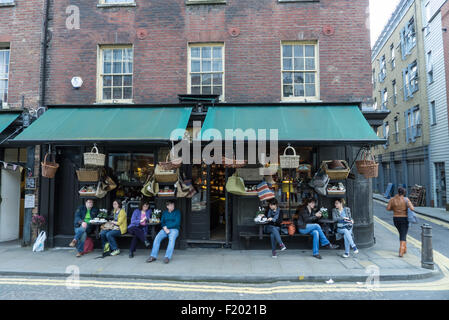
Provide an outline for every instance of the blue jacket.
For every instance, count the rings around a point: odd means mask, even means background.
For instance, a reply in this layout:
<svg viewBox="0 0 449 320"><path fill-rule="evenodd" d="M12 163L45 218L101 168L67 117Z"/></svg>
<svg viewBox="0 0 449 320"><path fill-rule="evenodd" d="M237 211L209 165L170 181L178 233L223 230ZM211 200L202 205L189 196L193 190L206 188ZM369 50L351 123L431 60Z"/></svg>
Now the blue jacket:
<svg viewBox="0 0 449 320"><path fill-rule="evenodd" d="M180 210L176 209L171 212L167 210L164 211L162 215L161 221L161 225L162 229L165 225L168 229L177 229L179 232L181 219L181 215Z"/></svg>
<svg viewBox="0 0 449 320"><path fill-rule="evenodd" d="M140 226L141 214L141 210L137 209L135 209L132 215L130 225L129 224L128 229L131 227L136 227ZM146 215L147 219L150 219L152 214L152 213L151 209L150 209L146 211ZM148 231L148 223L144 228L144 232L145 236L147 235Z"/></svg>
<svg viewBox="0 0 449 320"><path fill-rule="evenodd" d="M273 224L279 226L281 225L283 219L280 216L280 209L279 206L276 210L276 211L269 209L267 214L267 218L271 218L273 219L270 224Z"/></svg>
<svg viewBox="0 0 449 320"><path fill-rule="evenodd" d="M85 218L85 217L87 213L87 209L85 205L79 206L75 213L74 224L75 229L80 227ZM93 207L90 212L91 218L92 219L96 218L96 215L97 217L99 211L98 208Z"/></svg>

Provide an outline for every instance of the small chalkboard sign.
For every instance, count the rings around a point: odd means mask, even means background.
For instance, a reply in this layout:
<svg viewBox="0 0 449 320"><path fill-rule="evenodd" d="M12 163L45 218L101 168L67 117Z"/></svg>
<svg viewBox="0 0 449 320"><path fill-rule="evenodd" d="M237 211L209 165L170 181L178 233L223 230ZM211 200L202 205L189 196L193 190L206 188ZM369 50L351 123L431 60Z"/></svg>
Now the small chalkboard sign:
<svg viewBox="0 0 449 320"><path fill-rule="evenodd" d="M25 184L25 189L28 190L35 190L36 188L36 177L26 177Z"/></svg>
<svg viewBox="0 0 449 320"><path fill-rule="evenodd" d="M391 195L393 194L393 190L394 184L392 183L388 183L384 196L385 198L390 199Z"/></svg>

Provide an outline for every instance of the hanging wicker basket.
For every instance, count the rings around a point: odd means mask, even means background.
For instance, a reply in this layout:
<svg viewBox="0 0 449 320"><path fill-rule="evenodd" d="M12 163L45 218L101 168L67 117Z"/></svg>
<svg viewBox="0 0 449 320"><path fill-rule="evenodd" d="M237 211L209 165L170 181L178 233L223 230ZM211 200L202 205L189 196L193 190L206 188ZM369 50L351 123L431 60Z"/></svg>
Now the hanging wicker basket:
<svg viewBox="0 0 449 320"><path fill-rule="evenodd" d="M54 178L58 168L59 168L59 164L55 162L48 162L47 160L48 154L47 152L45 156L43 162L41 162L42 172L42 176L48 178Z"/></svg>
<svg viewBox="0 0 449 320"><path fill-rule="evenodd" d="M103 167L105 163L105 154L98 153L98 149L95 145L91 150L91 152L88 152L84 153L84 162L85 166L94 166Z"/></svg>
<svg viewBox="0 0 449 320"><path fill-rule="evenodd" d="M345 160L338 160L344 167L345 168L334 169L330 169L329 166L333 161L334 160L328 160L326 161L322 161L322 167L331 180L344 180L348 178L350 172L350 168L348 164Z"/></svg>
<svg viewBox="0 0 449 320"><path fill-rule="evenodd" d="M77 176L79 181L82 182L96 182L99 180L100 176L99 171L95 169L91 169L81 168L80 170L76 170Z"/></svg>
<svg viewBox="0 0 449 320"><path fill-rule="evenodd" d="M373 178L378 177L378 163L376 163L374 157L370 151L365 151L362 156L363 160L358 160L356 161L356 165L357 171L361 174L366 178Z"/></svg>
<svg viewBox="0 0 449 320"><path fill-rule="evenodd" d="M293 168L297 168L299 165L300 160L300 156L295 154L297 153L296 152L294 148L290 146L289 146L284 150L284 154L280 156L280 167L283 168L287 169ZM293 155L287 155L286 153L288 149L294 150L293 151Z"/></svg>
<svg viewBox="0 0 449 320"><path fill-rule="evenodd" d="M169 158L170 152L169 152L166 157L166 161L164 162L159 162L159 165L165 170L171 170L179 168L182 164L182 157L176 158L169 160Z"/></svg>
<svg viewBox="0 0 449 320"><path fill-rule="evenodd" d="M243 160L231 159L224 156L222 156L222 164L223 164L225 168L240 168L244 167L247 163L247 160Z"/></svg>

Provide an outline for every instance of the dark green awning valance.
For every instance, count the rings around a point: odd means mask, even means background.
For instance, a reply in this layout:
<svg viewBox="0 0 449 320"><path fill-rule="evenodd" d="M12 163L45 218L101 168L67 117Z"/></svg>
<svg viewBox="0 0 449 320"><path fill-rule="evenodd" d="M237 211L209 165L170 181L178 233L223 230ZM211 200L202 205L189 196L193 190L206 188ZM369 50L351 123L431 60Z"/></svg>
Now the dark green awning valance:
<svg viewBox="0 0 449 320"><path fill-rule="evenodd" d="M277 129L279 141L318 143L384 144L384 140L379 138L365 118L357 105L335 105L330 106L320 105L286 105L284 106L219 106L209 107L201 132L203 140L209 140L209 134L214 132L219 133L224 140L226 136L226 129L245 131L249 129L257 134L259 129L266 129L267 139L270 139L270 129ZM246 136L243 140L254 140L253 137ZM234 137L233 140L241 140Z"/></svg>
<svg viewBox="0 0 449 320"><path fill-rule="evenodd" d="M2 132L13 122L20 116L20 113L17 113L10 112L6 113L0 113L0 133Z"/></svg>
<svg viewBox="0 0 449 320"><path fill-rule="evenodd" d="M177 129L176 134L176 139L181 139L184 131L187 127L192 109L191 107L93 107L86 108L62 107L48 109L45 113L14 139L14 141L32 143L46 143L86 141L91 142L114 141L165 141L170 140L172 132Z"/></svg>

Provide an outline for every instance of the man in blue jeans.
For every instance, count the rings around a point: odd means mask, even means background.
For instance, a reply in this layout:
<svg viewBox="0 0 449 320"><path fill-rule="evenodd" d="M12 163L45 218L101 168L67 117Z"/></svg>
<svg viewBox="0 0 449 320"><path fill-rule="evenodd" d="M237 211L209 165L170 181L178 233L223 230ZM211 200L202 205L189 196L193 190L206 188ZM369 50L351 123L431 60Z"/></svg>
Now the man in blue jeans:
<svg viewBox="0 0 449 320"><path fill-rule="evenodd" d="M74 225L75 233L75 237L69 245L71 248L76 246L77 250L76 257L82 257L84 250L84 243L88 234L94 231L95 226L91 225L89 221L97 217L98 209L93 207L94 203L92 199L88 199L85 201L85 205L80 206L75 213Z"/></svg>
<svg viewBox="0 0 449 320"><path fill-rule="evenodd" d="M162 228L155 238L153 243L153 247L150 256L147 260L147 262L152 262L156 260L159 252L160 244L163 239L168 238L168 244L164 260L163 261L167 264L171 259L174 251L175 241L179 234L180 225L181 219L181 213L177 208L175 211L175 203L172 199L167 202L167 209L163 212L161 220L161 226Z"/></svg>
<svg viewBox="0 0 449 320"><path fill-rule="evenodd" d="M321 218L321 212L315 213L314 208L315 208L316 200L312 198L310 198L305 201L305 207L300 210L298 214L298 229L299 233L304 234L311 234L313 237L313 257L319 259L323 259L319 254L319 245L332 249L336 249L339 247L330 243L323 232L319 224L315 223Z"/></svg>

